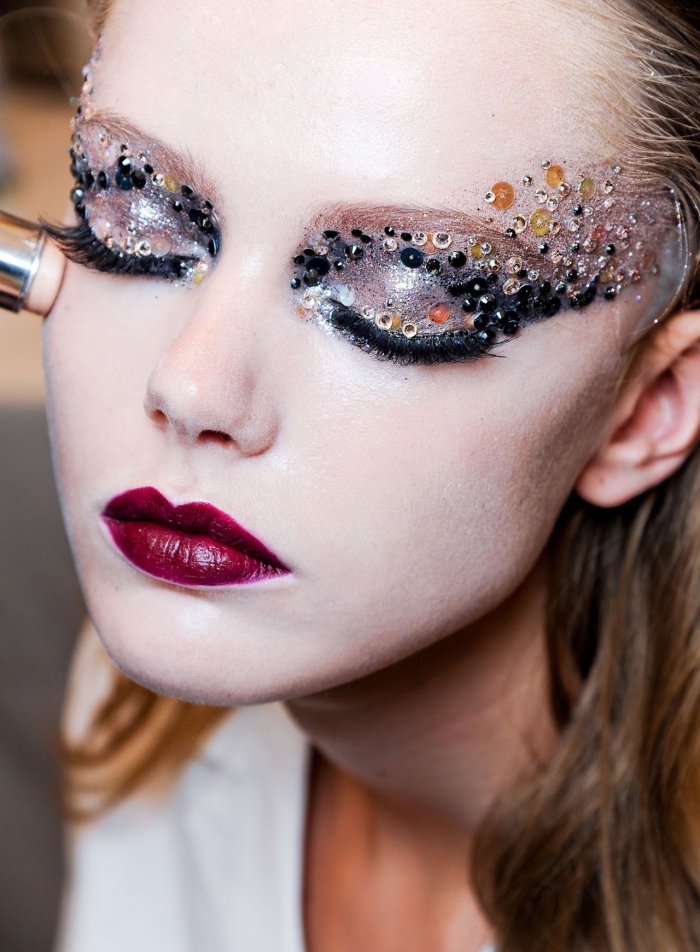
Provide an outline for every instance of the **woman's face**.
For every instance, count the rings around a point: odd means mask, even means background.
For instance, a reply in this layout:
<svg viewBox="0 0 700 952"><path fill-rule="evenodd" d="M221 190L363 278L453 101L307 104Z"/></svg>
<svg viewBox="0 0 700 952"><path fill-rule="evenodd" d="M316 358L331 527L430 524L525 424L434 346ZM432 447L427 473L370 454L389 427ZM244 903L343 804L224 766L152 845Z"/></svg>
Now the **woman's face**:
<svg viewBox="0 0 700 952"><path fill-rule="evenodd" d="M294 256L313 230L312 222L334 206L409 206L483 215L483 195L497 180L519 181L549 156L576 168L608 154L591 121L586 38L580 23L555 2L458 3L355 0L355 4L160 0L119 0L106 29L92 97L98 110L118 115L189 158L214 187L222 234L221 252L205 283L190 289L160 279L94 274L70 264L59 301L46 324L46 361L58 473L67 519L90 611L111 656L132 676L167 693L228 704L295 696L351 680L406 656L490 612L518 588L532 570L577 476L604 433L614 387L624 363L625 300L597 303L524 328L496 357L438 366L404 366L381 360L298 314L290 289ZM154 487L174 505L204 501L222 510L265 544L288 570L248 584L186 586L149 575L123 558L102 515L110 499L137 487ZM428 213L426 230L440 231L440 214Z"/></svg>

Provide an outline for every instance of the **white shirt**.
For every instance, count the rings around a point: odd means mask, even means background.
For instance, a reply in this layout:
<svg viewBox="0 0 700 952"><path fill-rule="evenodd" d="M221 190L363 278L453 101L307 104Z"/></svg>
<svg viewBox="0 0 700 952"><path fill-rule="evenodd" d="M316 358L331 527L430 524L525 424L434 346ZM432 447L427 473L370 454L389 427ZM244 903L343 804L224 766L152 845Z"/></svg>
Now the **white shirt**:
<svg viewBox="0 0 700 952"><path fill-rule="evenodd" d="M67 891L59 948L63 952L304 952L302 909L303 851L310 747L281 704L268 704L236 711L220 728L164 799L133 798L75 835L72 852L72 870Z"/></svg>

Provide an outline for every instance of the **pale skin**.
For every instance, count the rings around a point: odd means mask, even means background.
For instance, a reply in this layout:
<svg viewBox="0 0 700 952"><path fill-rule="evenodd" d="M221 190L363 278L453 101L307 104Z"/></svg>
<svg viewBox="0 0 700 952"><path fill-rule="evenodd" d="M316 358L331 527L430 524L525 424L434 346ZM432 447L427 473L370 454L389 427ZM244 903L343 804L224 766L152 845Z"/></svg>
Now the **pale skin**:
<svg viewBox="0 0 700 952"><path fill-rule="evenodd" d="M192 292L154 281L89 274L71 265L46 328L46 360L57 467L67 520L92 616L111 657L133 677L166 693L229 705L282 698L319 752L309 806L305 914L309 952L477 951L492 934L472 895L467 870L472 837L497 793L547 755L556 741L548 706L543 626L546 581L541 556L558 513L572 488L596 505L618 506L676 471L696 442L700 425L700 320L695 313L678 313L649 335L630 364L631 328L622 301L527 328L501 360L428 368L383 364L296 316L288 301L288 263L310 219L329 203L408 204L469 210L494 179L516 174L541 153L576 157L608 154L594 127L576 124L576 105L586 82L584 41L549 2L444 5L359 0L351 7L202 0L195 15L184 0L119 0L108 24L95 92L97 107L113 111L193 158L217 187L225 250L207 283ZM228 512L276 551L293 570L285 578L213 593L155 582L126 563L109 542L98 515L111 495L139 485L154 485L174 501L205 500ZM538 71L511 71L524 48L544 41L548 55Z"/></svg>

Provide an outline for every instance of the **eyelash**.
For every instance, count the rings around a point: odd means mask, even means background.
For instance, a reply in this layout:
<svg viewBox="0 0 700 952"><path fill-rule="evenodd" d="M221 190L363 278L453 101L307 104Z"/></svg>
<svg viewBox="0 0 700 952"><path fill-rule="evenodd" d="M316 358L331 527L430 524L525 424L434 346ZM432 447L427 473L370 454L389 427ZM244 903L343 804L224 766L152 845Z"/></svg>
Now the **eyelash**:
<svg viewBox="0 0 700 952"><path fill-rule="evenodd" d="M97 239L88 225L83 222L77 225L65 227L44 223L44 230L64 255L74 263L98 272L130 276L150 276L174 279L182 277L189 266L196 259L177 256L167 256L160 258L128 254L108 248L104 243Z"/></svg>
<svg viewBox="0 0 700 952"><path fill-rule="evenodd" d="M391 361L400 365L432 365L470 361L493 356L488 344L483 343L467 331L459 331L417 337L410 339L385 331L363 317L351 308L337 304L330 313L328 319L332 326L340 331L349 343L359 347L366 353L374 355L377 359Z"/></svg>

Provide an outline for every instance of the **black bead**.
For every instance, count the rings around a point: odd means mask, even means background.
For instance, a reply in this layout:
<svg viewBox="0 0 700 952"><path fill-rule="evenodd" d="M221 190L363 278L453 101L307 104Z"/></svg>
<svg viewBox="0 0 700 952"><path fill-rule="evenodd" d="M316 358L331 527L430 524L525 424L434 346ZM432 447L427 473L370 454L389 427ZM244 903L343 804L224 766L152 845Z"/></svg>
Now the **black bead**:
<svg viewBox="0 0 700 952"><path fill-rule="evenodd" d="M395 232L394 228L390 226L386 226L384 229L385 234L390 237L394 236Z"/></svg>
<svg viewBox="0 0 700 952"><path fill-rule="evenodd" d="M195 224L200 225L202 220L204 217L202 212L197 208L191 208L188 212L188 219Z"/></svg>
<svg viewBox="0 0 700 952"><path fill-rule="evenodd" d="M345 270L345 263L340 259L336 259L334 262L334 266L335 270L341 272Z"/></svg>
<svg viewBox="0 0 700 952"><path fill-rule="evenodd" d="M505 234L507 238L511 239L515 238L517 234L514 229L511 228L507 228Z"/></svg>
<svg viewBox="0 0 700 952"><path fill-rule="evenodd" d="M555 296L549 299L544 309L545 316L550 317L554 316L561 308L561 299Z"/></svg>
<svg viewBox="0 0 700 952"><path fill-rule="evenodd" d="M296 265L303 265L305 262L305 256L302 254L300 254L295 256L293 260Z"/></svg>
<svg viewBox="0 0 700 952"><path fill-rule="evenodd" d="M323 256L315 256L308 260L306 266L308 270L315 270L320 276L324 276L330 271L330 264L327 257Z"/></svg>
<svg viewBox="0 0 700 952"><path fill-rule="evenodd" d="M81 203L84 200L85 194L83 189L79 187L75 187L71 192L70 197L73 204Z"/></svg>
<svg viewBox="0 0 700 952"><path fill-rule="evenodd" d="M520 300L515 300L514 308L518 315L523 315L527 314L530 309L530 303L529 299L524 299Z"/></svg>
<svg viewBox="0 0 700 952"><path fill-rule="evenodd" d="M91 189L95 183L95 176L92 171L88 169L85 173L83 177L84 185L87 190Z"/></svg>
<svg viewBox="0 0 700 952"><path fill-rule="evenodd" d="M490 284L494 284L498 283L499 279L499 278L498 274L494 273L490 273L487 277L487 282Z"/></svg>
<svg viewBox="0 0 700 952"><path fill-rule="evenodd" d="M542 254L546 254L549 250L549 245L546 243L542 243L539 247L539 252Z"/></svg>
<svg viewBox="0 0 700 952"><path fill-rule="evenodd" d="M352 236L360 239L363 233L361 229L352 229L351 234Z"/></svg>
<svg viewBox="0 0 700 952"><path fill-rule="evenodd" d="M315 256L316 252L311 248L308 248L304 249L303 254L307 256L307 257L311 257Z"/></svg>
<svg viewBox="0 0 700 952"><path fill-rule="evenodd" d="M220 248L220 240L218 235L213 235L210 239L208 243L207 248L209 252L212 257L216 257L218 255Z"/></svg>
<svg viewBox="0 0 700 952"><path fill-rule="evenodd" d="M458 297L463 295L467 293L468 288L464 283L460 282L456 282L451 284L447 287L447 292L454 297Z"/></svg>
<svg viewBox="0 0 700 952"><path fill-rule="evenodd" d="M335 239L339 237L339 231L329 229L323 232L325 238L330 239L330 240Z"/></svg>
<svg viewBox="0 0 700 952"><path fill-rule="evenodd" d="M440 261L434 258L431 258L426 261L425 267L427 272L435 275L440 273L442 269Z"/></svg>
<svg viewBox="0 0 700 952"><path fill-rule="evenodd" d="M474 328L478 330L485 328L489 322L489 316L483 313L477 313L473 319L472 323Z"/></svg>
<svg viewBox="0 0 700 952"><path fill-rule="evenodd" d="M193 197L195 193L193 188L186 184L181 185L181 194L185 197L189 198Z"/></svg>
<svg viewBox="0 0 700 952"><path fill-rule="evenodd" d="M617 291L615 287L612 286L605 289L604 294L605 299L610 300L614 299L617 295Z"/></svg>
<svg viewBox="0 0 700 952"><path fill-rule="evenodd" d="M198 222L199 227L203 232L207 233L211 233L214 229L214 224L212 218L204 213L200 212L200 218Z"/></svg>
<svg viewBox="0 0 700 952"><path fill-rule="evenodd" d="M364 249L360 246L354 244L346 246L345 251L346 257L353 261L359 260L363 257L364 253Z"/></svg>
<svg viewBox="0 0 700 952"><path fill-rule="evenodd" d="M148 163L146 163L143 167L144 172L148 174L148 175L152 175L154 173L154 169L153 166Z"/></svg>
<svg viewBox="0 0 700 952"><path fill-rule="evenodd" d="M147 177L145 173L141 170L138 169L133 172L131 176L134 187L138 189L142 189L145 185L147 181Z"/></svg>
<svg viewBox="0 0 700 952"><path fill-rule="evenodd" d="M201 204L202 208L207 210L209 211L213 211L214 205L213 207L213 203L209 200L204 199Z"/></svg>
<svg viewBox="0 0 700 952"><path fill-rule="evenodd" d="M109 179L107 173L102 170L98 172L97 179L97 183L100 188L105 189L109 186Z"/></svg>
<svg viewBox="0 0 700 952"><path fill-rule="evenodd" d="M363 233L363 234L360 235L360 239L364 244L368 244L372 243L372 239L371 236L367 235Z"/></svg>
<svg viewBox="0 0 700 952"><path fill-rule="evenodd" d="M457 268L463 267L466 263L466 255L461 251L455 251L450 253L448 257L448 261L451 266Z"/></svg>
<svg viewBox="0 0 700 952"><path fill-rule="evenodd" d="M298 289L301 285L301 281L300 279L295 277L290 282L292 289Z"/></svg>
<svg viewBox="0 0 700 952"><path fill-rule="evenodd" d="M575 216L579 216L583 214L583 208L580 204L576 204L578 205L573 206L573 213Z"/></svg>
<svg viewBox="0 0 700 952"><path fill-rule="evenodd" d="M503 327L503 333L509 336L514 336L518 331L520 326L518 320L508 320Z"/></svg>
<svg viewBox="0 0 700 952"><path fill-rule="evenodd" d="M532 285L525 284L520 287L516 295L516 296L519 301L526 302L530 299L533 293L533 289Z"/></svg>
<svg viewBox="0 0 700 952"><path fill-rule="evenodd" d="M87 216L85 205L81 203L76 203L74 207L74 211L80 218L85 219Z"/></svg>
<svg viewBox="0 0 700 952"><path fill-rule="evenodd" d="M548 299L547 295L540 292L535 297L532 302L534 307L537 309L541 309L545 307L547 303Z"/></svg>
<svg viewBox="0 0 700 952"><path fill-rule="evenodd" d="M506 313L503 309L499 308L494 311L491 318L492 323L500 327L506 323L507 319Z"/></svg>
<svg viewBox="0 0 700 952"><path fill-rule="evenodd" d="M482 343L489 344L495 340L496 334L492 329L488 328L480 331L477 336Z"/></svg>
<svg viewBox="0 0 700 952"><path fill-rule="evenodd" d="M125 191L131 190L133 188L133 184L131 176L128 171L120 170L115 173L115 182L118 188Z"/></svg>
<svg viewBox="0 0 700 952"><path fill-rule="evenodd" d="M528 274L528 273L527 269L520 269L517 273L517 277L522 280L523 279L527 278Z"/></svg>
<svg viewBox="0 0 700 952"><path fill-rule="evenodd" d="M401 261L407 268L416 268L422 265L424 258L423 253L414 247L407 247L402 250L400 254Z"/></svg>
<svg viewBox="0 0 700 952"><path fill-rule="evenodd" d="M474 298L468 295L462 302L461 306L464 311L468 313L473 312L476 307L476 302Z"/></svg>
<svg viewBox="0 0 700 952"><path fill-rule="evenodd" d="M544 294L548 294L551 292L552 288L551 282L545 279L540 286L539 291Z"/></svg>
<svg viewBox="0 0 700 952"><path fill-rule="evenodd" d="M578 276L578 271L573 268L566 270L565 275L566 281L571 282L577 280Z"/></svg>
<svg viewBox="0 0 700 952"><path fill-rule="evenodd" d="M479 298L479 307L483 310L488 312L493 311L496 305L496 300L494 296L490 294L486 294Z"/></svg>
<svg viewBox="0 0 700 952"><path fill-rule="evenodd" d="M471 295L479 295L484 293L487 291L488 287L487 281L482 277L476 277L469 280L466 284L466 292Z"/></svg>
<svg viewBox="0 0 700 952"><path fill-rule="evenodd" d="M566 285L565 283L560 281L555 286L555 291L560 294L564 293L566 290Z"/></svg>
<svg viewBox="0 0 700 952"><path fill-rule="evenodd" d="M573 296L571 303L572 308L581 308L589 306L596 296L597 290L594 285L587 285L583 290Z"/></svg>
<svg viewBox="0 0 700 952"><path fill-rule="evenodd" d="M577 253L580 249L580 242L576 242L569 246L569 251L573 253Z"/></svg>
<svg viewBox="0 0 700 952"><path fill-rule="evenodd" d="M412 241L412 234L407 232L403 232L400 237L403 241L408 242Z"/></svg>
<svg viewBox="0 0 700 952"><path fill-rule="evenodd" d="M173 209L177 212L182 212L183 210L183 203L178 200L173 200L172 205Z"/></svg>
<svg viewBox="0 0 700 952"><path fill-rule="evenodd" d="M614 244L609 244L606 248L606 254L610 256L614 255L616 250Z"/></svg>
<svg viewBox="0 0 700 952"><path fill-rule="evenodd" d="M131 170L131 159L125 156L121 156L117 161L117 166L118 170L122 171L127 172Z"/></svg>
<svg viewBox="0 0 700 952"><path fill-rule="evenodd" d="M308 286L313 287L318 285L322 277L313 269L309 269L305 274L303 278L304 283Z"/></svg>

